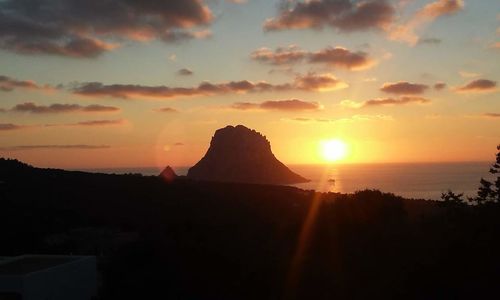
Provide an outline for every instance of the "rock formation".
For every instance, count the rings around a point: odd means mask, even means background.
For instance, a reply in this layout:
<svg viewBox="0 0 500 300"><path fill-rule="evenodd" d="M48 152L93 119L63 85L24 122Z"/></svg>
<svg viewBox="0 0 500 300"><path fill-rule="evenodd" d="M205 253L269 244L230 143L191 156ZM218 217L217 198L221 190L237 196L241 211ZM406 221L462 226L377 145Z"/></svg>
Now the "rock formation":
<svg viewBox="0 0 500 300"><path fill-rule="evenodd" d="M167 182L171 182L177 178L178 177L174 170L169 166L167 166L160 174L159 176Z"/></svg>
<svg viewBox="0 0 500 300"><path fill-rule="evenodd" d="M217 130L211 141L209 149L203 158L195 165L189 169L187 177L193 179L213 181L224 181L253 183L276 184L287 184L307 182L308 180L293 172L282 163L273 155L269 141L261 134L242 125L234 126L230 126Z"/></svg>

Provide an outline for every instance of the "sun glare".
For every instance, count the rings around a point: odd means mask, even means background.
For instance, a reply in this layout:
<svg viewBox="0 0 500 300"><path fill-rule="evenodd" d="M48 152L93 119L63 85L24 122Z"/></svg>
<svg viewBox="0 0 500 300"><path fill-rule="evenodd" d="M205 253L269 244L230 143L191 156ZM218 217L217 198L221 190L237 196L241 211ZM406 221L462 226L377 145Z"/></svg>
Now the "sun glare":
<svg viewBox="0 0 500 300"><path fill-rule="evenodd" d="M337 161L344 159L347 155L348 151L346 143L340 140L336 139L332 140L323 141L321 145L322 155L325 160L330 162Z"/></svg>

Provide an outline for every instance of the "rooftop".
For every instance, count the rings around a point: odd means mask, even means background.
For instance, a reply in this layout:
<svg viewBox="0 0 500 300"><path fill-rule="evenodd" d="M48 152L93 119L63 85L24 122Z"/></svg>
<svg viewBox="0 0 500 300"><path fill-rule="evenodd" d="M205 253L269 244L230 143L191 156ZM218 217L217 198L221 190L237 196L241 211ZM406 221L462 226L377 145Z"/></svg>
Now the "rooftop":
<svg viewBox="0 0 500 300"><path fill-rule="evenodd" d="M0 257L0 275L23 275L47 269L68 263L75 261L82 258L78 256L55 256L33 255L23 255L25 256L11 257L13 258Z"/></svg>

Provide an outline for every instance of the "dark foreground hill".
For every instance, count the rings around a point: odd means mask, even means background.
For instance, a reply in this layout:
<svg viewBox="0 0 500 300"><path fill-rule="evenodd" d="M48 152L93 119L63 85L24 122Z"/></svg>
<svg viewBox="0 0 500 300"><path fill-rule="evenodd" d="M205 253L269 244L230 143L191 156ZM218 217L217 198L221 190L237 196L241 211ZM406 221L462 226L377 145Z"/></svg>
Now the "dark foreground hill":
<svg viewBox="0 0 500 300"><path fill-rule="evenodd" d="M286 184L306 182L309 180L293 172L276 158L271 150L270 142L261 134L242 125L237 126L227 126L216 131L210 143L210 147L204 157L194 166L190 168L187 175L189 178L213 181L238 182L272 184Z"/></svg>
<svg viewBox="0 0 500 300"><path fill-rule="evenodd" d="M280 186L206 182L177 179L168 184L159 177L144 177L136 175L110 175L38 169L17 162L0 159L0 256L33 253L98 255L102 274L101 299L499 299L500 254L500 211L498 207L442 206L436 202L409 200L376 191L364 191L349 195L315 192Z"/></svg>

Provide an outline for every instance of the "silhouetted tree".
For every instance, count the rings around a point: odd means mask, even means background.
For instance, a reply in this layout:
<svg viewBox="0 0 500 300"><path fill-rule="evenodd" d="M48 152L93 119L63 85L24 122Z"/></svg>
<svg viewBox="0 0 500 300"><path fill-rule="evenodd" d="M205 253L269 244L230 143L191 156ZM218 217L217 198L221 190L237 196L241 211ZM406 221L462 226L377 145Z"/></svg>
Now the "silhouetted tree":
<svg viewBox="0 0 500 300"><path fill-rule="evenodd" d="M470 198L469 200L478 204L495 203L500 204L500 176L498 175L497 176L496 180L493 182L481 178L480 184L481 184L478 190L476 198ZM496 155L496 160L491 167L489 171L492 175L499 174L500 174L500 143L497 147L498 151Z"/></svg>
<svg viewBox="0 0 500 300"><path fill-rule="evenodd" d="M465 204L465 201L463 197L463 193L457 194L456 194L450 190L449 189L446 193L442 193L441 198L443 201L441 206L452 207L463 205Z"/></svg>

